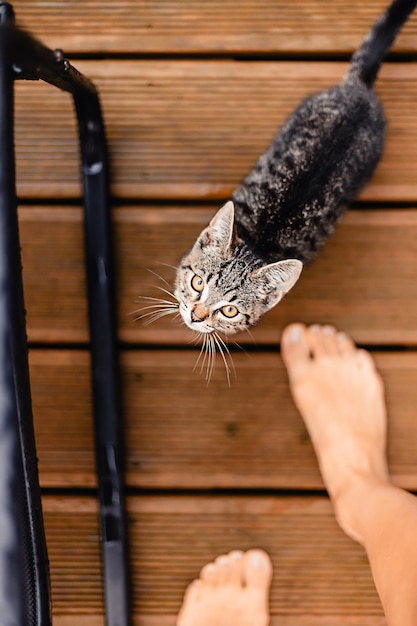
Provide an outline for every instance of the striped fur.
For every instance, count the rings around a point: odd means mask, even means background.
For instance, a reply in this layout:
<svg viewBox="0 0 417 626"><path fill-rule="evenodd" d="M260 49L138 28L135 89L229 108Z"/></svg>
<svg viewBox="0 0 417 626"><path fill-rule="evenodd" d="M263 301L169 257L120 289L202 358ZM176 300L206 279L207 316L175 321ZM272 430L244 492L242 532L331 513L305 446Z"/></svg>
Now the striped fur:
<svg viewBox="0 0 417 626"><path fill-rule="evenodd" d="M372 87L382 60L404 22L417 4L417 0L395 0L377 22L353 57L348 72L338 85L307 98L288 119L268 150L260 158L252 171L233 194L233 200L220 210L199 237L190 252L185 255L177 272L175 294L183 320L189 327L204 333L217 332L229 334L247 329L257 323L263 314L278 303L298 279L302 266L313 259L333 230L343 212L370 178L381 156L384 140L385 121L382 107Z"/></svg>

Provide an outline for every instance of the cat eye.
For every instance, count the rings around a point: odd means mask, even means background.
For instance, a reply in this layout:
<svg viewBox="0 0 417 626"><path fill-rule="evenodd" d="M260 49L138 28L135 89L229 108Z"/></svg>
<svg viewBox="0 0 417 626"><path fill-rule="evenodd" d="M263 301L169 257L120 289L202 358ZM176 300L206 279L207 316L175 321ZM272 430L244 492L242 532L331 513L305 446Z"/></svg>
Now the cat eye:
<svg viewBox="0 0 417 626"><path fill-rule="evenodd" d="M225 305L227 306L223 306L220 310L224 316L228 318L232 318L236 316L239 312L236 306L232 305Z"/></svg>
<svg viewBox="0 0 417 626"><path fill-rule="evenodd" d="M194 275L191 281L191 286L194 290L198 292L202 292L204 289L204 281L200 276L196 275Z"/></svg>

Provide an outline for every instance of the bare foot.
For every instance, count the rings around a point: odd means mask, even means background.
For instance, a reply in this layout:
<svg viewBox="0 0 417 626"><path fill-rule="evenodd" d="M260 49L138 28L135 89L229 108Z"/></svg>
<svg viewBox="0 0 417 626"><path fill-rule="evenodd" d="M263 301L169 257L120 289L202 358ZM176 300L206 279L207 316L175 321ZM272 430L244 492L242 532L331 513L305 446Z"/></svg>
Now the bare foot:
<svg viewBox="0 0 417 626"><path fill-rule="evenodd" d="M382 382L371 357L366 351L357 349L349 337L329 326L314 326L307 328L300 324L293 324L286 328L282 337L282 356L287 369L293 398L305 422L317 455L323 479L334 506L337 519L344 531L357 541L363 543L363 537L356 511L373 489L386 485L389 481L385 452L386 442L386 414Z"/></svg>
<svg viewBox="0 0 417 626"><path fill-rule="evenodd" d="M255 549L245 553L241 551L233 551L226 555L219 556L214 562L207 565L202 569L198 580L194 580L187 589L177 621L177 626L267 626L269 622L268 596L272 573L272 566L269 557L264 551Z"/></svg>

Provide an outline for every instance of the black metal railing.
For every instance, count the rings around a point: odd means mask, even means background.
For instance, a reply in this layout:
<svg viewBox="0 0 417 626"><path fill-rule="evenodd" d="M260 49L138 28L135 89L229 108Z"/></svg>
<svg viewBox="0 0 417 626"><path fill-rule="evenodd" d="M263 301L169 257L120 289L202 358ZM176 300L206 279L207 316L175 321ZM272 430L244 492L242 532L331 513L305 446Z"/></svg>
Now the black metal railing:
<svg viewBox="0 0 417 626"><path fill-rule="evenodd" d="M59 50L52 51L30 35L15 26L11 4L0 2L0 361L0 619L3 626L46 626L52 623L47 550L44 532L31 402L16 196L14 138L14 82L19 79L42 80L72 94L79 130L85 216L85 241L91 351L97 476L99 493L106 621L107 626L127 626L130 622L126 529L123 492L121 413L117 351L110 212L106 139L99 97L94 84L77 71Z"/></svg>

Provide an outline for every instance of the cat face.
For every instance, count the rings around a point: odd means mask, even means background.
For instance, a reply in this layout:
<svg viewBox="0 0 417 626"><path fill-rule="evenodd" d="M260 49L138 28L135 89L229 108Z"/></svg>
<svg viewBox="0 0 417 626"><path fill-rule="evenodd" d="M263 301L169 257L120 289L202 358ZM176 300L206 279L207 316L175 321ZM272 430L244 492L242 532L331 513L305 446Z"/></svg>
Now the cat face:
<svg viewBox="0 0 417 626"><path fill-rule="evenodd" d="M228 335L245 330L257 323L263 314L278 303L297 281L302 270L302 263L297 260L286 260L271 264L265 265L244 242L237 237L234 225L234 202L228 202L214 217L207 228L202 231L190 252L184 256L177 271L175 286L175 296L179 302L179 310L183 320L188 327L202 333L218 332Z"/></svg>

